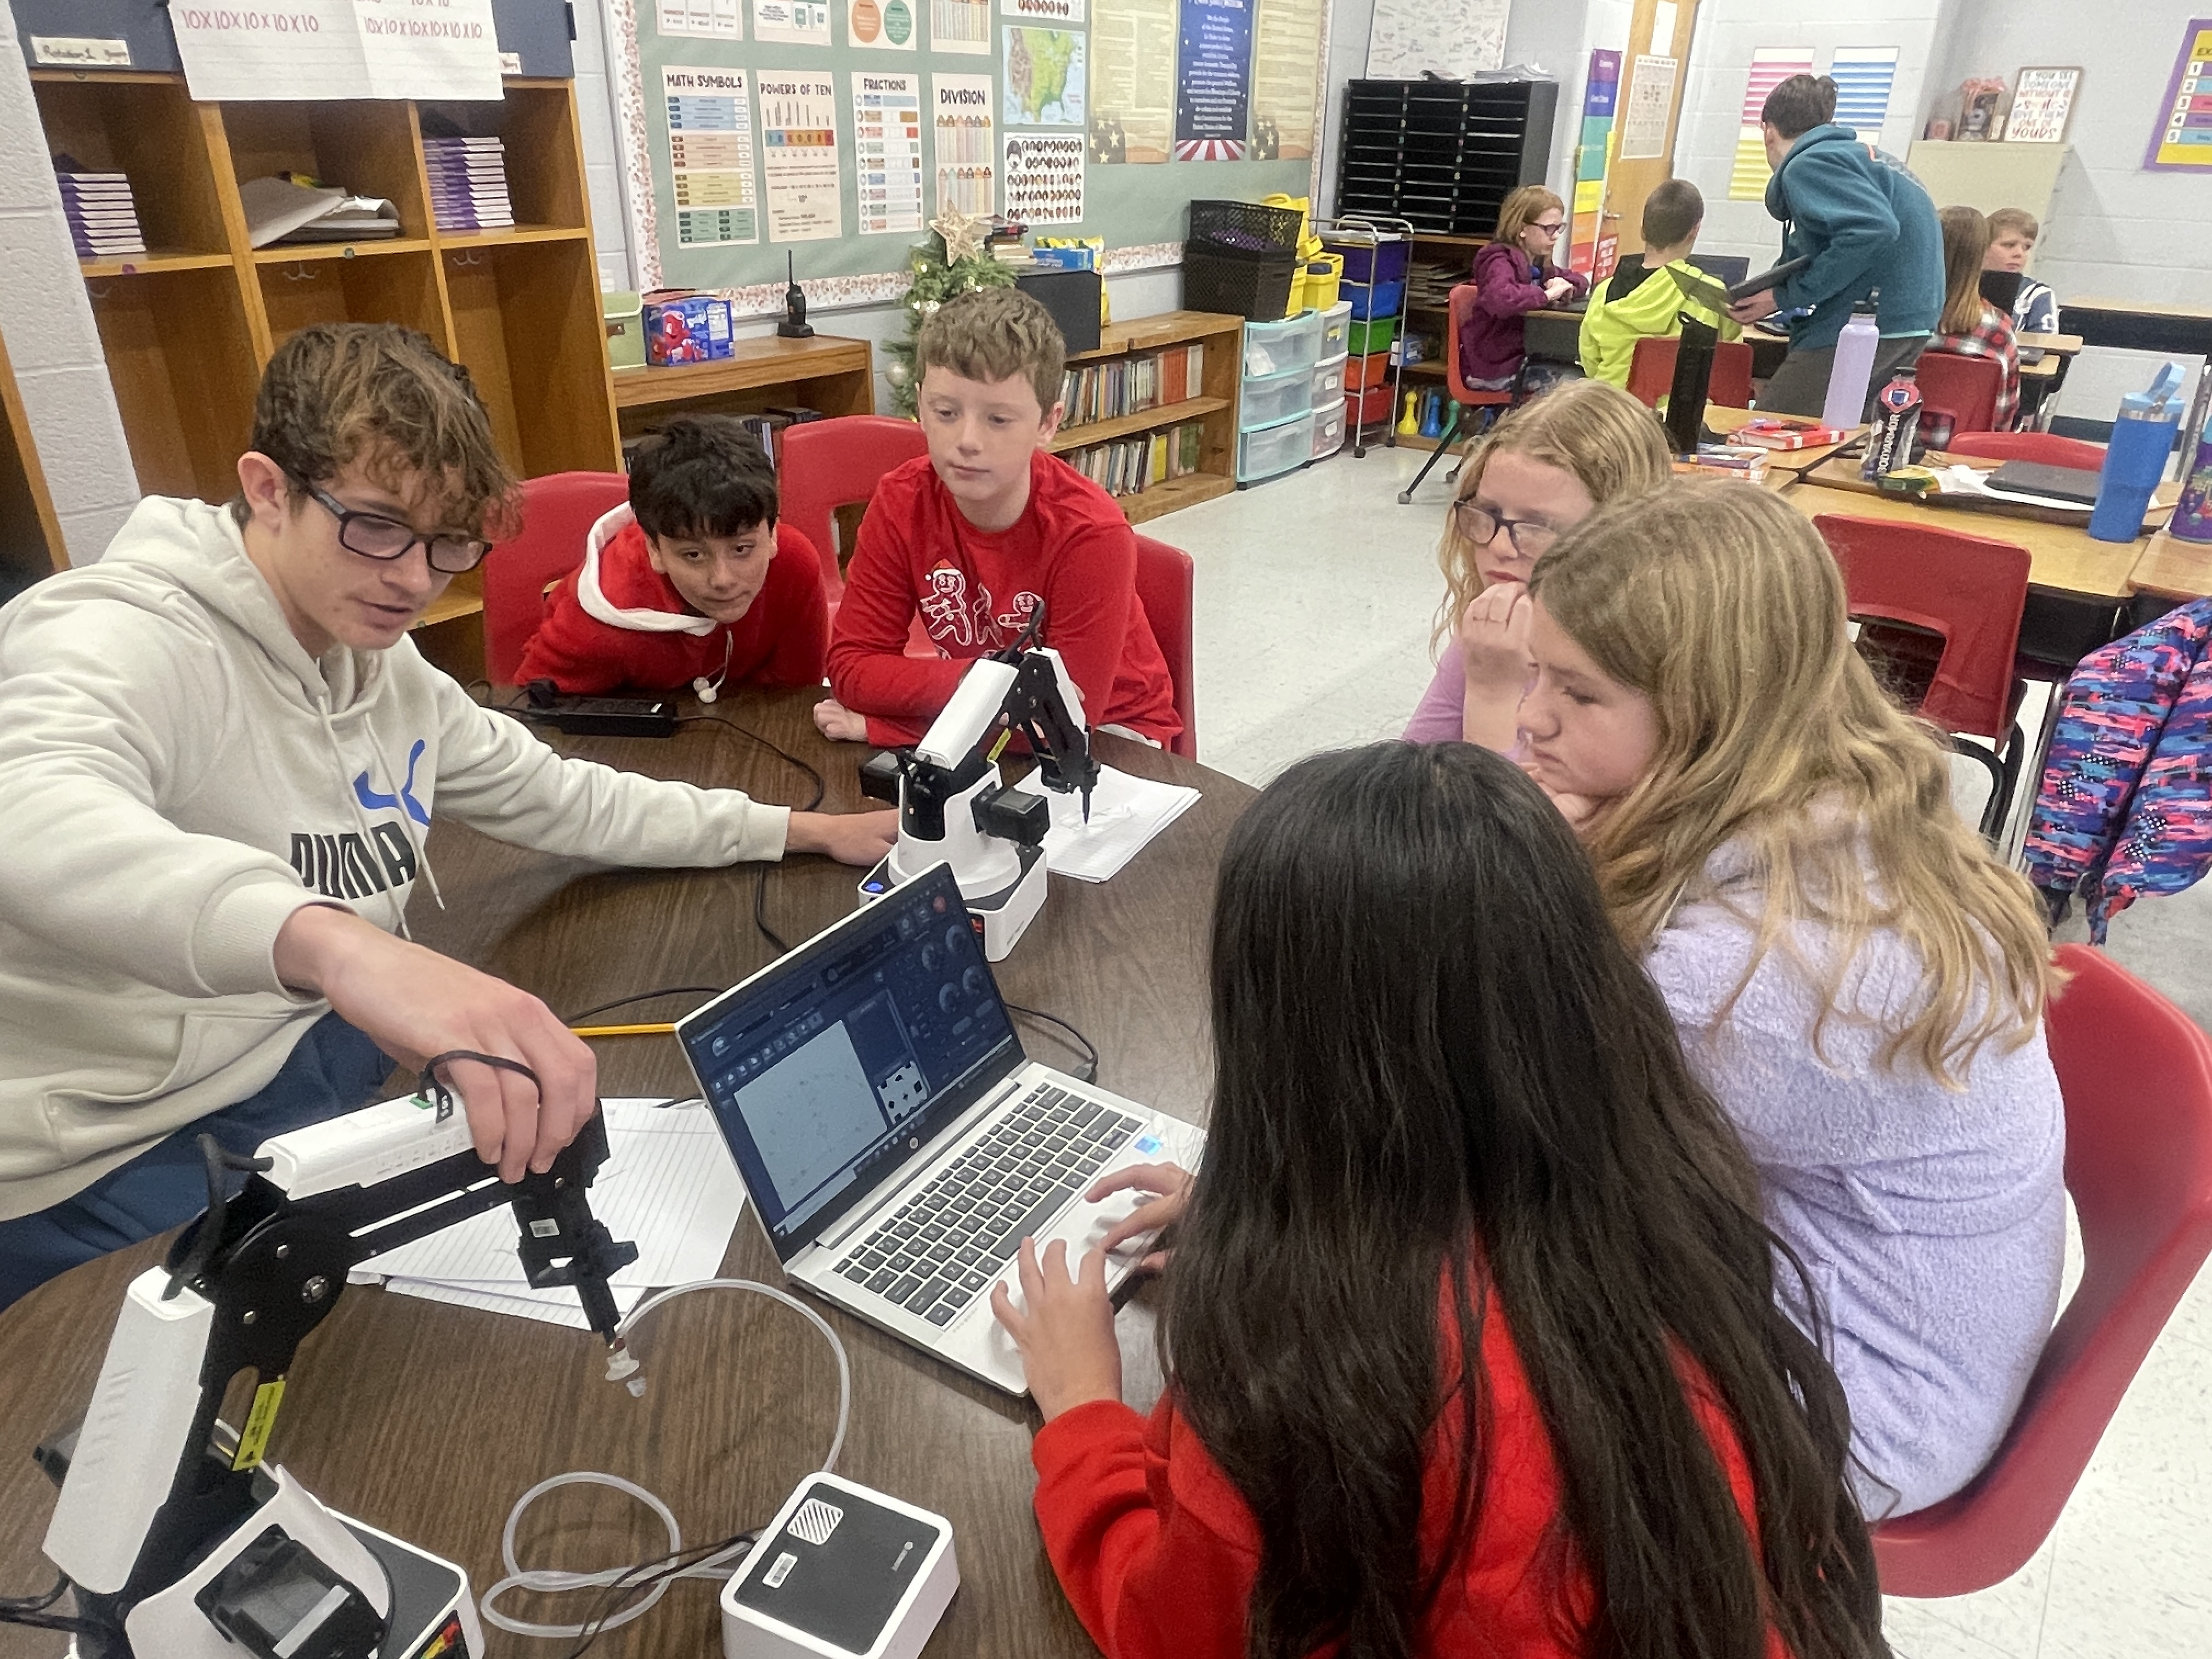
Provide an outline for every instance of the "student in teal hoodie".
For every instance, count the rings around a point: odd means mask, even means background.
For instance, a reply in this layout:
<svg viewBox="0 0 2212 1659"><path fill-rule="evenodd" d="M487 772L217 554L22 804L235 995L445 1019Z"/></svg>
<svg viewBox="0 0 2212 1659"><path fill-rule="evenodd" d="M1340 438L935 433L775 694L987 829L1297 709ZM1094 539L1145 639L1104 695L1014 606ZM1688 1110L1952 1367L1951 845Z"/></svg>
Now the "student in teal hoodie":
<svg viewBox="0 0 2212 1659"><path fill-rule="evenodd" d="M1731 308L1736 319L1748 323L1778 309L1810 308L1810 314L1792 322L1790 350L1758 401L1769 412L1820 414L1838 338L1856 304L1872 299L1881 337L1870 386L1870 401L1897 368L1914 362L1936 325L1945 293L1941 231L1934 204L1916 178L1849 129L1832 124L1836 89L1827 78L1796 75L1771 92L1762 110L1763 137L1773 173L1765 198L1769 213L1785 225L1782 258L1809 258L1808 268Z"/></svg>

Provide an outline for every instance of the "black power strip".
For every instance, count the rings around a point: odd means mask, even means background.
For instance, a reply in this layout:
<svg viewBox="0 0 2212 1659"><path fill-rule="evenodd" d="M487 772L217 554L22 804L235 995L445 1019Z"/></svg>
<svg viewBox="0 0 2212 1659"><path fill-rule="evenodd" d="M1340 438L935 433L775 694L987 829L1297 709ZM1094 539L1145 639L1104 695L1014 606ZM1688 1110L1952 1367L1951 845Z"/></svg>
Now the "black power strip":
<svg viewBox="0 0 2212 1659"><path fill-rule="evenodd" d="M584 696L540 696L533 687L527 712L531 716L572 734L656 738L673 736L678 726L676 705L667 699Z"/></svg>

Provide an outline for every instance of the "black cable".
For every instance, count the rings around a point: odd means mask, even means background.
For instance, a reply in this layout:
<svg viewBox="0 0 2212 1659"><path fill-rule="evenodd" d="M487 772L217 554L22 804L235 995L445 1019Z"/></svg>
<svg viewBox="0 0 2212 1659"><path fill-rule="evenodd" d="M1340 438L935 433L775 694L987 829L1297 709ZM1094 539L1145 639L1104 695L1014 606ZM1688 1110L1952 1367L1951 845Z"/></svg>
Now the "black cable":
<svg viewBox="0 0 2212 1659"><path fill-rule="evenodd" d="M1096 1048L1082 1032L1070 1023L1056 1016L1009 1002L1004 1005L1011 1013L1035 1019L1058 1027L1066 1031L1085 1056L1084 1068L1074 1074L1079 1081L1088 1083L1097 1081L1100 1058Z"/></svg>
<svg viewBox="0 0 2212 1659"><path fill-rule="evenodd" d="M606 1587L599 1603L582 1623L580 1640L564 1655L562 1659L580 1659L604 1633L606 1622L637 1595L651 1589L654 1585L725 1551L757 1540L758 1528L734 1534L711 1544L695 1546L630 1566Z"/></svg>
<svg viewBox="0 0 2212 1659"><path fill-rule="evenodd" d="M813 783L813 793L805 805L793 810L811 811L818 808L826 793L826 782L822 774L814 766L757 733L722 716L709 714L679 716L675 724L679 726L704 723L719 726L770 752L807 776Z"/></svg>
<svg viewBox="0 0 2212 1659"><path fill-rule="evenodd" d="M763 862L758 868L754 896L753 913L756 927L763 936L774 948L778 957L787 954L791 947L770 926L765 918L765 894L771 866Z"/></svg>
<svg viewBox="0 0 2212 1659"><path fill-rule="evenodd" d="M669 996L693 994L719 996L727 987L679 986L653 990L618 998L565 1017L562 1023L572 1026L580 1025L594 1017L629 1005Z"/></svg>
<svg viewBox="0 0 2212 1659"><path fill-rule="evenodd" d="M465 683L463 688L465 693L471 696L473 701L475 689L478 686L483 687L487 695L486 699L479 703L480 707L496 707L489 699L495 694L496 687L487 678L480 677Z"/></svg>
<svg viewBox="0 0 2212 1659"><path fill-rule="evenodd" d="M52 1587L41 1595L16 1597L13 1596L0 1596L0 1612L25 1613L34 1613L42 1612L61 1598L69 1589L69 1581L65 1574L58 1574Z"/></svg>

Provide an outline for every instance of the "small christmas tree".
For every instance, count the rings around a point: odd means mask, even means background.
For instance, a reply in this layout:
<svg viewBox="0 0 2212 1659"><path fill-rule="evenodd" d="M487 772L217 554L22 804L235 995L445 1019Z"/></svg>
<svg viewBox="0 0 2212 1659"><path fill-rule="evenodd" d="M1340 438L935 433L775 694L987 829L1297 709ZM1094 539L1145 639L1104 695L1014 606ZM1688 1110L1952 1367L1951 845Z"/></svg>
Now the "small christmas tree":
<svg viewBox="0 0 2212 1659"><path fill-rule="evenodd" d="M931 222L929 237L914 247L910 255L911 284L902 301L907 319L903 337L889 343L885 377L892 388L897 413L910 417L916 416L920 374L915 361L916 340L922 321L947 300L971 289L1014 285L1014 272L982 252L982 236L988 222L968 217L950 208Z"/></svg>

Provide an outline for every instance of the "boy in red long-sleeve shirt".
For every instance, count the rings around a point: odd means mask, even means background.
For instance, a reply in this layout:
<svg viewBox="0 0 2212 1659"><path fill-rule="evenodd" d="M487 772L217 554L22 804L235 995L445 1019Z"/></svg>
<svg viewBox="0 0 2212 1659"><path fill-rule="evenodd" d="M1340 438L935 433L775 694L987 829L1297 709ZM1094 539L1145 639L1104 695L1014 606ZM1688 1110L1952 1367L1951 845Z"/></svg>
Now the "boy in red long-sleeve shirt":
<svg viewBox="0 0 2212 1659"><path fill-rule="evenodd" d="M952 695L970 661L1014 643L1040 602L1047 612L1039 642L1057 648L1083 696L1086 721L1166 744L1181 732L1166 665L1134 591L1135 536L1110 495L1045 450L1059 428L1065 341L1042 305L1017 289L976 289L944 303L918 333L919 413L930 452L881 478L860 529L828 659L834 698L817 706L817 725L830 738L889 746L916 742ZM939 654L933 659L904 654L916 615Z"/></svg>
<svg viewBox="0 0 2212 1659"><path fill-rule="evenodd" d="M774 468L753 436L732 416L676 417L640 447L632 462L629 502L604 514L588 535L583 564L556 586L543 623L525 650L517 683L548 679L564 693L694 689L705 699L738 685L803 686L821 684L828 634L828 615L817 552L804 534L777 523L778 492Z"/></svg>

